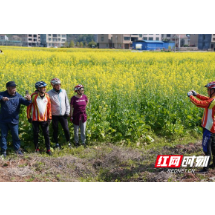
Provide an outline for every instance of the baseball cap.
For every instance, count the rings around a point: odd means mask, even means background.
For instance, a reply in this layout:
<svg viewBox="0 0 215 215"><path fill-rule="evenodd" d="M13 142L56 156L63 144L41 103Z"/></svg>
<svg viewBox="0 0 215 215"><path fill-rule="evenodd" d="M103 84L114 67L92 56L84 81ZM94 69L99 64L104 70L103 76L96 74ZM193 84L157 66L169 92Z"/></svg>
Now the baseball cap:
<svg viewBox="0 0 215 215"><path fill-rule="evenodd" d="M14 81L10 81L6 83L6 87L16 87L17 86Z"/></svg>

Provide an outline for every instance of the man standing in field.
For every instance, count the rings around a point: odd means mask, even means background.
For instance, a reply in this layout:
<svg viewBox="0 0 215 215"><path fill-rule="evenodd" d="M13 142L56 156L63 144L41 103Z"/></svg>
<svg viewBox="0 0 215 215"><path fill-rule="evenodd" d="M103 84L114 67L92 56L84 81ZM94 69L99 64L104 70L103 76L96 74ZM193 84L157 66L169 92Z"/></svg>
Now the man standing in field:
<svg viewBox="0 0 215 215"><path fill-rule="evenodd" d="M58 141L58 122L60 122L65 134L66 140L68 143L69 147L71 147L70 140L70 136L69 131L67 118L68 118L70 111L70 107L66 91L67 90L61 89L61 81L57 78L55 78L51 80L51 84L53 88L53 89L48 92L49 95L51 100L52 117L53 137L54 140L56 145L55 144L55 148L59 148L61 147Z"/></svg>
<svg viewBox="0 0 215 215"><path fill-rule="evenodd" d="M10 81L6 83L6 86L7 90L3 92L0 93L0 101L1 105L0 116L1 139L1 152L2 156L6 157L7 143L7 139L8 131L11 130L13 146L14 146L15 151L18 155L22 155L22 153L20 149L20 141L18 133L18 127L19 119L20 105L22 104L26 106L30 105L31 103L31 96L27 94L25 98L24 98L18 93L16 91L16 86L17 86L14 81Z"/></svg>
<svg viewBox="0 0 215 215"><path fill-rule="evenodd" d="M207 92L209 97L204 96L199 94L192 90L188 92L188 96L193 104L194 104L198 107L204 108L204 114L202 120L203 133L203 137L202 144L205 155L210 156L208 164L208 166L203 168L200 172L205 173L203 172L207 172L209 167L214 169L215 165L215 117L214 119L215 113L215 82L210 82L204 87L207 87ZM211 152L213 155L213 164L209 166L211 159ZM198 99L194 98L195 95Z"/></svg>
<svg viewBox="0 0 215 215"><path fill-rule="evenodd" d="M45 140L46 148L47 149L46 153L51 156L50 146L49 129L49 125L51 121L52 117L51 112L51 103L49 95L46 92L46 88L47 84L45 82L41 81L35 84L36 91L31 95L32 97L32 101L31 105L28 106L27 111L27 117L29 122L32 123L33 129L33 133L35 149L35 152L39 152L38 140L39 134L39 125L42 129Z"/></svg>

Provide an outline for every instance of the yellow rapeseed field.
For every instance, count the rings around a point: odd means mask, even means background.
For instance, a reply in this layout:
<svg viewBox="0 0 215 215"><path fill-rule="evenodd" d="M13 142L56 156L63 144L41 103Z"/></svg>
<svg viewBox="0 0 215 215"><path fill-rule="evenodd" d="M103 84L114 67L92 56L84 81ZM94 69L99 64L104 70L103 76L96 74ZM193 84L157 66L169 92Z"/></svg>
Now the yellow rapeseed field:
<svg viewBox="0 0 215 215"><path fill-rule="evenodd" d="M166 136L171 135L183 135L190 131L200 132L200 119L202 115L202 110L192 105L186 95L189 90L193 89L202 94L206 94L205 84L215 80L215 53L184 53L142 52L132 52L128 50L71 49L58 49L38 48L16 47L0 47L4 51L0 56L0 74L1 80L0 91L5 90L5 83L9 81L13 80L18 84L17 91L24 96L25 91L33 92L35 90L34 85L36 81L45 81L48 85L47 90L51 90L50 80L55 77L61 79L63 88L67 90L69 98L74 94L73 87L78 84L83 84L85 87L85 93L90 98L90 102L87 112L88 116L87 133L88 140L111 141L118 141L122 140L131 141L135 141L145 137L146 133L150 131ZM24 142L30 140L30 132L31 128L26 119L26 107L22 107L20 133ZM70 125L71 132L72 134L72 125Z"/></svg>

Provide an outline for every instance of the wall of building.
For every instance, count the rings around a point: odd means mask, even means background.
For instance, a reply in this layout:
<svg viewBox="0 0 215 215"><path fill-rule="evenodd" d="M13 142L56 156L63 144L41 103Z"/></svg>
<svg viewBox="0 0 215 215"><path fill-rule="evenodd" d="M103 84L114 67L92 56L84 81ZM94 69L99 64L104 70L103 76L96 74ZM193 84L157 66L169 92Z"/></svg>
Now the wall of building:
<svg viewBox="0 0 215 215"><path fill-rule="evenodd" d="M212 35L210 34L199 34L198 39L198 49L201 50L207 50L211 48L211 39Z"/></svg>

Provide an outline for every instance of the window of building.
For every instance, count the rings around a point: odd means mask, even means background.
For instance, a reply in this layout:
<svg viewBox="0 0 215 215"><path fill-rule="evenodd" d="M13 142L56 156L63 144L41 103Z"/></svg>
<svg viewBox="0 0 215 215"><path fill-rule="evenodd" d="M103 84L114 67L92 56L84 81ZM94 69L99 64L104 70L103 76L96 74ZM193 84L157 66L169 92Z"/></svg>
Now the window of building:
<svg viewBox="0 0 215 215"><path fill-rule="evenodd" d="M60 34L56 35L59 37L60 37Z"/></svg>
<svg viewBox="0 0 215 215"><path fill-rule="evenodd" d="M167 37L171 37L171 34L167 34Z"/></svg>
<svg viewBox="0 0 215 215"><path fill-rule="evenodd" d="M65 38L67 36L64 34L62 34L62 37Z"/></svg>
<svg viewBox="0 0 215 215"><path fill-rule="evenodd" d="M124 37L124 40L130 40L130 37Z"/></svg>
<svg viewBox="0 0 215 215"><path fill-rule="evenodd" d="M58 41L60 41L60 38L58 38Z"/></svg>
<svg viewBox="0 0 215 215"><path fill-rule="evenodd" d="M150 34L148 35L152 35L154 34Z"/></svg>
<svg viewBox="0 0 215 215"><path fill-rule="evenodd" d="M156 41L159 41L159 37L156 37Z"/></svg>
<svg viewBox="0 0 215 215"><path fill-rule="evenodd" d="M66 40L67 39L62 39L62 42L65 42Z"/></svg>
<svg viewBox="0 0 215 215"><path fill-rule="evenodd" d="M139 34L139 37L142 37L142 34Z"/></svg>
<svg viewBox="0 0 215 215"><path fill-rule="evenodd" d="M106 48L108 48L108 44L106 44Z"/></svg>
<svg viewBox="0 0 215 215"><path fill-rule="evenodd" d="M155 34L158 35L160 34Z"/></svg>
<svg viewBox="0 0 215 215"><path fill-rule="evenodd" d="M57 40L57 38L53 38L53 42L56 42Z"/></svg>
<svg viewBox="0 0 215 215"><path fill-rule="evenodd" d="M32 35L30 34L27 36L32 37Z"/></svg>
<svg viewBox="0 0 215 215"><path fill-rule="evenodd" d="M57 37L57 34L53 34L53 37Z"/></svg>
<svg viewBox="0 0 215 215"><path fill-rule="evenodd" d="M119 44L119 48L121 48L121 44Z"/></svg>
<svg viewBox="0 0 215 215"><path fill-rule="evenodd" d="M104 41L104 37L101 37L101 41Z"/></svg>
<svg viewBox="0 0 215 215"><path fill-rule="evenodd" d="M49 34L47 35L51 37L53 35Z"/></svg>
<svg viewBox="0 0 215 215"><path fill-rule="evenodd" d="M143 40L147 40L147 37L144 37Z"/></svg>
<svg viewBox="0 0 215 215"><path fill-rule="evenodd" d="M213 41L215 41L215 38L213 38Z"/></svg>
<svg viewBox="0 0 215 215"><path fill-rule="evenodd" d="M51 41L51 38L49 38L48 41Z"/></svg>
<svg viewBox="0 0 215 215"><path fill-rule="evenodd" d="M149 40L153 40L153 37L149 37Z"/></svg>

